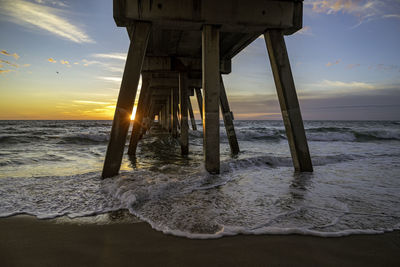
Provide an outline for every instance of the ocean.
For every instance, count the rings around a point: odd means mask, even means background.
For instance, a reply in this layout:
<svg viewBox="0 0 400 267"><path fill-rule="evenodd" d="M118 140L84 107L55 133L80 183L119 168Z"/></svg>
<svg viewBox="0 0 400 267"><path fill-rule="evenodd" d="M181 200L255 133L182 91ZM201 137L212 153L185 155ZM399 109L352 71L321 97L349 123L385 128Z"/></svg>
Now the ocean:
<svg viewBox="0 0 400 267"><path fill-rule="evenodd" d="M127 210L141 221L147 222L155 229L164 233L193 238L217 238L223 236L242 234L299 234L332 237L354 234L373 234L400 229L400 121L304 121L314 168L314 173L295 173L293 168L283 123L279 121L234 121L241 153L232 158L222 121L220 126L221 142L221 175L210 175L204 170L202 150L202 128L198 120L198 131L190 131L189 157L181 157L179 142L163 132L155 130L146 135L139 143L136 158L124 156L120 175L103 181L100 177L112 121L0 121L0 218L24 214L35 216L40 219L57 218L94 218L113 211Z"/></svg>

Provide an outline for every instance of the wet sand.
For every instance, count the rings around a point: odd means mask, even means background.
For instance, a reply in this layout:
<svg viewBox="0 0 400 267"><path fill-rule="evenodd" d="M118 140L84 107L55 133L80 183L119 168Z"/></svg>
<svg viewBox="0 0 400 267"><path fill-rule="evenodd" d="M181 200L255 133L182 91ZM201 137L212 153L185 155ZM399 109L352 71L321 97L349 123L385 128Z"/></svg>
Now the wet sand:
<svg viewBox="0 0 400 267"><path fill-rule="evenodd" d="M389 266L400 266L400 231L377 235L356 235L338 238L322 238L309 236L291 235L271 235L249 236L242 235L212 240L193 240L166 235L154 230L146 223L130 223L124 222L100 225L92 224L61 223L54 220L39 220L26 216L9 217L0 219L0 266L272 266Z"/></svg>

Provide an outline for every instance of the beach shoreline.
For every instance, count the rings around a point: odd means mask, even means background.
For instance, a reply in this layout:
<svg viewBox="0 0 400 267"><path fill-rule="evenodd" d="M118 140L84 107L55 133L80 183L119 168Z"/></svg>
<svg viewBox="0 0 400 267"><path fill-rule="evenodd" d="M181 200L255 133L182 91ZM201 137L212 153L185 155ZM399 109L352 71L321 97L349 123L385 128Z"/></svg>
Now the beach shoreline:
<svg viewBox="0 0 400 267"><path fill-rule="evenodd" d="M400 266L400 231L396 231L377 235L354 235L337 238L324 238L311 236L293 235L240 235L209 240L197 240L167 235L152 229L146 222L135 222L125 219L117 220L111 223L68 223L56 219L48 220L40 220L30 216L14 216L0 219L0 259L2 266L157 266L257 266L285 265L308 266L312 265L325 266Z"/></svg>

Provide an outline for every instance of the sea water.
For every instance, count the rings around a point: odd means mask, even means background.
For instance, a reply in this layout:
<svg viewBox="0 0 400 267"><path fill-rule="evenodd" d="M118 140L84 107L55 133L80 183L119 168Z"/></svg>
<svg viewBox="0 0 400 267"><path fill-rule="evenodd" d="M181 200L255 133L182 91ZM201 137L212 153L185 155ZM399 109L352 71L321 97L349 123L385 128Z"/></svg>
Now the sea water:
<svg viewBox="0 0 400 267"><path fill-rule="evenodd" d="M67 216L71 218L91 216L119 210L126 210L149 224L155 229L166 233L193 238L217 238L225 235L246 234L287 234L294 233L321 236L339 236L362 233L378 233L400 229L400 122L356 121L304 121L314 169L314 173L298 173L294 172L283 124L281 121L234 121L241 152L232 158L222 122L220 127L221 143L221 175L210 175L204 169L202 147L202 131L200 122L197 131L190 131L190 155L182 158L178 141L159 131L149 132L139 143L136 157L123 157L120 175L103 181L100 176L112 121L0 121L0 217L28 214L41 219Z"/></svg>

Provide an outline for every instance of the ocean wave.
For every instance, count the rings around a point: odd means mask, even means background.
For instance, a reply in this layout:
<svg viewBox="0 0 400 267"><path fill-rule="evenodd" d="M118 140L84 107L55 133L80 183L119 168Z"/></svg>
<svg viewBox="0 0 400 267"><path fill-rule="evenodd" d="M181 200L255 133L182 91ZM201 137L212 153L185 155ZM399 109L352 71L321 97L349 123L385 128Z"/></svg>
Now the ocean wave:
<svg viewBox="0 0 400 267"><path fill-rule="evenodd" d="M22 135L21 135L1 135L0 138L0 143L3 144L7 144L11 145L16 144L25 144L29 143L42 141L44 139L43 136Z"/></svg>
<svg viewBox="0 0 400 267"><path fill-rule="evenodd" d="M222 163L223 170L227 171L231 171L239 169L258 167L270 167L274 168L279 167L292 167L293 165L292 159L290 157L286 157L268 156L265 155L261 156L251 157L239 159L231 159ZM316 156L312 156L312 161L314 166L322 166L330 164L334 164L343 162L365 158L366 157L362 155L352 154L340 154L338 155Z"/></svg>
<svg viewBox="0 0 400 267"><path fill-rule="evenodd" d="M315 128L310 128L306 129L307 140L312 141L335 142L337 141L342 142L360 142L383 141L396 141L400 140L400 131L392 130L355 130L349 127L319 127ZM253 140L258 141L278 141L287 139L285 129L271 129L260 127L253 127L251 128L242 128L236 129L236 132L238 140L249 141ZM225 129L221 131L221 139L226 138ZM193 135L193 137L201 137L199 136Z"/></svg>
<svg viewBox="0 0 400 267"><path fill-rule="evenodd" d="M58 155L53 154L49 153L51 154L47 154L35 156L27 156L15 158L15 154L13 158L1 159L0 160L0 167L3 166L20 166L27 165L44 164L47 162L64 162L71 161L65 157Z"/></svg>
<svg viewBox="0 0 400 267"><path fill-rule="evenodd" d="M59 137L60 141L57 142L60 144L79 144L84 145L91 144L104 143L108 142L109 138L109 134L87 134L81 133L83 134L78 134L65 136L61 136Z"/></svg>
<svg viewBox="0 0 400 267"><path fill-rule="evenodd" d="M43 219L65 216L72 218L96 215L126 209L142 220L150 224L153 228L166 234L198 239L208 239L241 234L297 234L327 237L335 237L356 234L375 234L398 229L400 214L391 212L396 206L393 199L384 206L376 205L385 212L371 208L360 212L360 204L352 208L348 206L354 204L353 200L363 196L354 196L354 189L339 179L328 179L327 185L322 177L307 178L303 177L298 182L291 173L287 178L284 172L271 170L265 165L286 166L291 164L290 158L264 156L223 162L224 170L220 175L209 175L201 166L194 168L172 165L152 170L140 169L122 172L119 176L102 180L99 173L89 173L80 175L31 178L20 178L0 179L0 217L28 214ZM359 158L358 154L349 156L338 155L317 158L314 164L318 166ZM336 196L347 195L349 199L343 198L346 203L337 200ZM370 198L366 196L357 202L368 202ZM297 182L302 186L293 186Z"/></svg>

